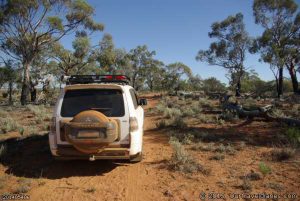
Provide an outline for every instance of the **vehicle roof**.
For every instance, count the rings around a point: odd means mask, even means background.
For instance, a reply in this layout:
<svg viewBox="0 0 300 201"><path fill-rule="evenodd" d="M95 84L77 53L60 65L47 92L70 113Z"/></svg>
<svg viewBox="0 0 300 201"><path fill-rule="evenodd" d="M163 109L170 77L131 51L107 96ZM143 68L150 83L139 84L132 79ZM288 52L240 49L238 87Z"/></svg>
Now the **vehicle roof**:
<svg viewBox="0 0 300 201"><path fill-rule="evenodd" d="M91 83L89 84L80 84L66 85L64 88L65 92L67 90L86 89L100 88L109 89L129 89L133 88L133 87L129 85L125 85L113 83Z"/></svg>

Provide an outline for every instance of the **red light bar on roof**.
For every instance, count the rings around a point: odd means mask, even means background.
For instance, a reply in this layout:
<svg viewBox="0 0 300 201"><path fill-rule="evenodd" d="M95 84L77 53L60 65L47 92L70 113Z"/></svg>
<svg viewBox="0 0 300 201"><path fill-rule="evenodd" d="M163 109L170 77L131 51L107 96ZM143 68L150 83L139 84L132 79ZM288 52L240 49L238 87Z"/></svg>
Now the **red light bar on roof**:
<svg viewBox="0 0 300 201"><path fill-rule="evenodd" d="M122 75L116 75L115 78L117 80L126 80L128 78L126 76Z"/></svg>
<svg viewBox="0 0 300 201"><path fill-rule="evenodd" d="M107 75L106 74L105 79L109 79L112 80L113 78L113 76L111 75Z"/></svg>
<svg viewBox="0 0 300 201"><path fill-rule="evenodd" d="M124 75L107 75L106 74L105 79L110 80L125 80L128 78Z"/></svg>

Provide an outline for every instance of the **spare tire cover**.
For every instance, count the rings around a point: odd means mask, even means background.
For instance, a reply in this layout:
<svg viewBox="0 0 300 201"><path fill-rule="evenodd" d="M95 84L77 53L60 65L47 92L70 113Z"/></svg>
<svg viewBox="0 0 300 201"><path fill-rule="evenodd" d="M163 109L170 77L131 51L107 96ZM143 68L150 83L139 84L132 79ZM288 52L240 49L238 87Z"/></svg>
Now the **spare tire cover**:
<svg viewBox="0 0 300 201"><path fill-rule="evenodd" d="M106 117L103 113L93 110L88 110L79 113L68 123L65 124L65 136L68 142L74 146L78 150L82 152L91 154L92 153L98 153L102 151L104 147L118 139L118 125L116 120Z"/></svg>

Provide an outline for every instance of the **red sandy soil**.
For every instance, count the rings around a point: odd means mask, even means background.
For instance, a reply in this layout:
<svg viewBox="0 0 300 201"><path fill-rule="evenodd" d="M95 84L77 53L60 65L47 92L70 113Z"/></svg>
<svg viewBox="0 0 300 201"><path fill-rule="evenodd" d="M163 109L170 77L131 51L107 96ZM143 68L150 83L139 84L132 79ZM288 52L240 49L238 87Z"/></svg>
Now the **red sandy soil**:
<svg viewBox="0 0 300 201"><path fill-rule="evenodd" d="M229 136L233 144L239 141L241 134L246 139L259 139L252 144L248 141L245 147L234 155L226 155L225 159L218 161L210 159L214 152L194 151L189 148L193 145L185 146L188 152L203 166L211 170L209 175L199 173L185 174L170 170L168 163L172 154L172 149L168 142L167 130L157 130L155 124L160 117L147 112L148 108L153 108L157 103L160 97L149 97L146 109L144 140L144 158L142 162L133 164L126 161L111 161L107 160L94 162L86 161L56 161L49 155L47 136L38 136L31 139L27 138L23 140L10 142L8 149L17 149L10 159L1 160L0 170L1 194L14 192L25 180L29 182L30 189L26 194L30 195L30 200L51 200L55 201L62 200L108 200L139 200L143 201L152 200L156 201L165 200L200 200L200 192L225 194L224 200L230 200L228 193L240 194L245 193L272 193L276 194L297 193L299 197L294 200L300 200L300 173L299 152L294 159L283 162L276 162L268 159L267 154L272 148L265 143L279 130L275 124L263 122L254 122L232 125L199 124L194 127L200 131L213 132L223 134L225 139ZM259 173L258 164L262 161L270 167L272 172L264 177L257 181L250 181L253 190L244 191L241 187L243 181L242 177L253 171ZM225 134L233 132L230 136Z"/></svg>

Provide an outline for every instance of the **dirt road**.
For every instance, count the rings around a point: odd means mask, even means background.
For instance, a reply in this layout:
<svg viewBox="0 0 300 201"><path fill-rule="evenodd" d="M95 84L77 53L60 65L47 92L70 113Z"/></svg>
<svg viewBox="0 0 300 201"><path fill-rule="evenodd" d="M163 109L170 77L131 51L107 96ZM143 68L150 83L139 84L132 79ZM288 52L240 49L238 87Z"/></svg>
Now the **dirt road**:
<svg viewBox="0 0 300 201"><path fill-rule="evenodd" d="M145 123L144 144L144 160L140 163L132 164L125 161L97 161L93 162L85 161L56 161L52 159L47 150L47 136L39 136L30 139L26 139L21 142L13 140L8 142L8 147L13 147L19 150L13 152L6 160L2 161L2 173L10 175L11 179L7 180L6 187L1 189L2 193L9 192L13 192L22 181L26 180L30 181L30 193L31 200L51 200L55 201L60 200L138 200L162 200L163 193L168 189L164 186L168 185L164 178L172 178L167 170L156 168L159 164L170 156L170 149L167 136L162 133L154 130L155 125L152 121L152 117L148 117L146 113ZM151 101L148 107L152 107L155 101Z"/></svg>
<svg viewBox="0 0 300 201"><path fill-rule="evenodd" d="M282 193L287 192L299 193L300 185L300 177L299 164L293 163L289 165L277 163L272 164L272 175L268 175L262 179L251 183L251 189L247 191L242 189L243 183L242 176L252 171L257 171L258 164L261 160L262 153L266 148L247 147L234 156L228 156L222 161L213 161L209 159L212 153L189 150L198 161L206 167L212 170L210 175L204 175L200 173L185 175L168 169L168 161L171 157L172 151L168 143L168 138L166 132L155 128L155 123L159 117L148 113L147 109L154 107L158 100L153 98L148 101L146 111L144 141L144 159L141 163L132 164L125 161L56 161L49 155L47 136L37 136L18 141L14 140L8 142L7 147L13 153L1 161L0 172L2 178L6 178L5 185L0 189L1 193L13 192L25 183L30 186L29 193L31 200L51 200L55 201L62 200L72 201L77 200L120 200L125 201L172 200L199 200L200 192L207 192L226 193L225 201L230 199L227 193L236 193L249 192L253 193L272 192Z"/></svg>

